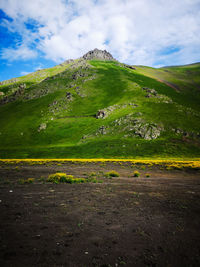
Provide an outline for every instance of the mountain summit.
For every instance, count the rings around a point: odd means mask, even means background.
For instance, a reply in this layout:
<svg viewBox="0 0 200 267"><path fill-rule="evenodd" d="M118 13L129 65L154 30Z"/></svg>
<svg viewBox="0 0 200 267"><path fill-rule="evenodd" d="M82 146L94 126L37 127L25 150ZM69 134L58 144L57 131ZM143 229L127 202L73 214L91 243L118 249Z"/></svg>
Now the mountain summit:
<svg viewBox="0 0 200 267"><path fill-rule="evenodd" d="M87 60L97 59L104 60L115 60L111 54L105 50L100 50L96 48L95 49L88 52L84 55L83 56L84 59Z"/></svg>

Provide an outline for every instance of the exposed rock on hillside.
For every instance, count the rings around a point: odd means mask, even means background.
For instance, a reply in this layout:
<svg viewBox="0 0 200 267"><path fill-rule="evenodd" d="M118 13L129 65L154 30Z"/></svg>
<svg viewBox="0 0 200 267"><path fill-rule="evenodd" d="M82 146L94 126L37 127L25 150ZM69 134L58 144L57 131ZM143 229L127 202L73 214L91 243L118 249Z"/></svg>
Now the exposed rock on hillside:
<svg viewBox="0 0 200 267"><path fill-rule="evenodd" d="M119 132L123 132L127 134L123 137L132 137L137 136L142 138L146 140L152 140L158 138L163 130L164 130L163 127L156 124L155 123L147 122L144 120L140 118L135 118L134 119L133 114L131 114L120 118L114 121L113 124L114 128Z"/></svg>
<svg viewBox="0 0 200 267"><path fill-rule="evenodd" d="M83 58L80 58L76 60L72 60L68 63L70 64L69 68L71 69L75 69L80 67L82 69L88 69L93 67Z"/></svg>
<svg viewBox="0 0 200 267"><path fill-rule="evenodd" d="M140 121L142 120L137 119L133 121L132 122L133 127L132 130L135 135L140 137L146 140L152 140L158 138L160 136L162 128L157 125L158 124L152 123L147 123Z"/></svg>
<svg viewBox="0 0 200 267"><path fill-rule="evenodd" d="M112 106L107 107L107 108L100 110L97 112L96 117L98 119L102 119L109 116L112 112L116 110L125 108L129 106L131 106L133 108L137 107L138 105L134 103L129 103L125 104L116 104Z"/></svg>
<svg viewBox="0 0 200 267"><path fill-rule="evenodd" d="M0 82L0 85L5 85L13 83L16 83L18 79L17 78L14 78Z"/></svg>
<svg viewBox="0 0 200 267"><path fill-rule="evenodd" d="M150 88L146 87L144 87L141 89L147 93L145 96L147 98L156 98L161 100L159 102L165 103L169 104L167 103L171 103L173 102L172 99L165 95L159 94L158 93L155 89Z"/></svg>
<svg viewBox="0 0 200 267"><path fill-rule="evenodd" d="M152 95L157 96L158 94L156 90L155 89L151 89L147 87L143 87L142 89L148 93L150 95Z"/></svg>
<svg viewBox="0 0 200 267"><path fill-rule="evenodd" d="M19 87L21 89L25 89L26 88L26 84L24 83L25 84L20 84Z"/></svg>
<svg viewBox="0 0 200 267"><path fill-rule="evenodd" d="M188 137L193 138L197 139L195 138L200 138L200 133L198 132L193 132L195 131L189 132L179 128L172 128L171 131L175 133L177 135L181 135L183 137Z"/></svg>
<svg viewBox="0 0 200 267"><path fill-rule="evenodd" d="M161 134L164 131L164 127L155 123L145 121L144 119L134 117L139 113L135 113L133 114L129 114L120 118L105 126L103 125L94 133L91 135L85 135L82 139L94 138L95 136L99 137L106 134L111 135L121 134L124 138L131 138L138 137L146 140L150 140L157 139ZM101 112L100 112L99 116L103 116ZM142 113L139 114L142 115Z"/></svg>
<svg viewBox="0 0 200 267"><path fill-rule="evenodd" d="M21 84L23 85L19 85L18 89L11 94L12 95L7 96L7 95L2 98L1 97L0 104L1 105L5 104L16 101L19 98L24 94L26 86L26 84Z"/></svg>
<svg viewBox="0 0 200 267"><path fill-rule="evenodd" d="M74 60L73 59L69 59L60 64L60 66L68 65L69 64L74 62Z"/></svg>
<svg viewBox="0 0 200 267"><path fill-rule="evenodd" d="M86 82L95 79L97 75L96 74L93 70L90 64L88 64L84 59L80 59L76 61L70 61L72 64L62 72L55 75L51 77L48 77L42 81L39 85L32 88L32 90L27 91L24 97L25 100L28 100L42 97L50 93L54 93L55 91L65 89L69 89ZM80 92L79 93L80 96L84 97L85 95ZM67 99L69 100L70 98L68 95Z"/></svg>
<svg viewBox="0 0 200 267"><path fill-rule="evenodd" d="M130 65L118 62L117 61L116 66L124 67L122 68L127 68L131 69L136 70L136 68Z"/></svg>
<svg viewBox="0 0 200 267"><path fill-rule="evenodd" d="M115 60L111 54L105 50L100 50L96 48L94 50L87 52L84 56L83 54L83 59L88 60L94 59L107 60Z"/></svg>

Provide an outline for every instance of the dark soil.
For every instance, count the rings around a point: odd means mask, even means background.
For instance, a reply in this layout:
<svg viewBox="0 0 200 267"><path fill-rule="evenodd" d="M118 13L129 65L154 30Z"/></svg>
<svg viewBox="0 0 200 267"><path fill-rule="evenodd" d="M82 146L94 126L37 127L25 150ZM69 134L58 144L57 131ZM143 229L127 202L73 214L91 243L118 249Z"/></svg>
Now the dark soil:
<svg viewBox="0 0 200 267"><path fill-rule="evenodd" d="M78 164L66 163L61 165L22 165L17 168L13 166L0 166L0 266L61 266L80 267L99 266L103 267L132 266L200 266L200 172L169 171L156 168L150 169L146 167L132 169L129 163L120 164L108 163L104 165L97 163ZM42 176L46 177L50 174L60 171L80 177L87 177L92 171L97 173L97 180L101 179L104 183L68 184L53 184L43 183L38 179ZM120 177L109 179L104 177L103 172L114 170L120 172ZM35 178L35 183L20 185L17 181L22 178ZM138 178L133 177L132 172L137 169L142 175ZM150 173L150 177L146 178L146 173Z"/></svg>

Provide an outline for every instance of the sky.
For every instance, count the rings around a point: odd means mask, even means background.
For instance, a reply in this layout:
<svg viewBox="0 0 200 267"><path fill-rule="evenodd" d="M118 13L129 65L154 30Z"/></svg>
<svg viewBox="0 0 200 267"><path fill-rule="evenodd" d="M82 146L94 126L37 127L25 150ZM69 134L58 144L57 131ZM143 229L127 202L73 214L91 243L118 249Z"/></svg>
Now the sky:
<svg viewBox="0 0 200 267"><path fill-rule="evenodd" d="M144 65L156 67L187 64L200 61L200 0L19 0L0 0L0 81L15 77L22 76L39 69L51 67L60 63L68 59L73 59L78 58L90 50L95 48L108 50L118 61L134 65Z"/></svg>

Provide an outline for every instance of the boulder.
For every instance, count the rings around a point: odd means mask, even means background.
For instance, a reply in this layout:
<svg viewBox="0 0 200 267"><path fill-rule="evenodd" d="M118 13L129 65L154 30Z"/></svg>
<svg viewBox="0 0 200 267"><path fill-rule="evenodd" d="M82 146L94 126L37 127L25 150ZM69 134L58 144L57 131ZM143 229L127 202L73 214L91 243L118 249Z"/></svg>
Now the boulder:
<svg viewBox="0 0 200 267"><path fill-rule="evenodd" d="M47 126L46 123L42 123L39 125L38 132L40 132L41 130L45 130Z"/></svg>
<svg viewBox="0 0 200 267"><path fill-rule="evenodd" d="M104 118L106 114L105 111L101 110L97 112L96 117L97 119L102 118Z"/></svg>

